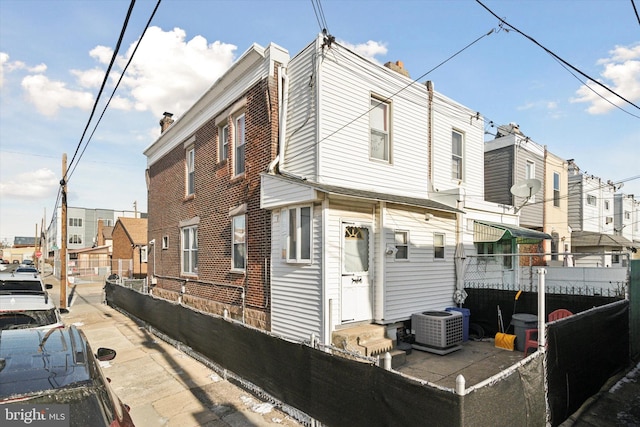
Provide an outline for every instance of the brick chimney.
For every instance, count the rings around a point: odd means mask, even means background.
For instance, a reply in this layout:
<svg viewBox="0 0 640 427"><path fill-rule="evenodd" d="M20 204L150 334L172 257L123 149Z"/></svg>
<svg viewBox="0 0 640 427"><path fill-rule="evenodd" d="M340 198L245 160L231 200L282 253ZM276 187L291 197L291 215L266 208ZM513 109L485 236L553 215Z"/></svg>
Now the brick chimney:
<svg viewBox="0 0 640 427"><path fill-rule="evenodd" d="M404 65L402 61L396 61L395 63L391 62L388 62L384 64L384 66L405 76L410 78L410 76L408 72L404 67Z"/></svg>
<svg viewBox="0 0 640 427"><path fill-rule="evenodd" d="M173 114L168 112L164 112L163 114L163 118L161 119L159 123L161 127L161 134L165 132L170 126L174 121L172 118Z"/></svg>

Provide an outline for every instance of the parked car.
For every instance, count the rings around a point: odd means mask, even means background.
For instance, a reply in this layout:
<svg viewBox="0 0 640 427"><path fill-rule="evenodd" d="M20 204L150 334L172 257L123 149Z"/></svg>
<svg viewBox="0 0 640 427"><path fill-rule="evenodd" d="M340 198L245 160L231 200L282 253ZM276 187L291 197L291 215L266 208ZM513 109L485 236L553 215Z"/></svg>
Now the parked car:
<svg viewBox="0 0 640 427"><path fill-rule="evenodd" d="M31 411L35 405L61 405L62 410L68 409L68 413L62 415L69 426L85 427L90 426L133 427L134 424L129 414L129 407L123 404L109 385L110 380L104 376L98 362L113 360L116 355L115 349L99 348L94 355L85 334L75 326L53 329L48 331L36 330L8 330L0 331L0 409L0 414L23 411Z"/></svg>
<svg viewBox="0 0 640 427"><path fill-rule="evenodd" d="M62 327L63 325L60 313L58 309L51 300L47 290L52 288L52 284L45 284L38 274L29 274L0 273L0 330L32 328L46 329Z"/></svg>
<svg viewBox="0 0 640 427"><path fill-rule="evenodd" d="M30 266L24 266L20 265L19 267L14 270L14 273L22 273L39 274L39 272L36 267Z"/></svg>
<svg viewBox="0 0 640 427"><path fill-rule="evenodd" d="M29 267L34 265L33 261L29 259L25 259L19 264L22 266Z"/></svg>

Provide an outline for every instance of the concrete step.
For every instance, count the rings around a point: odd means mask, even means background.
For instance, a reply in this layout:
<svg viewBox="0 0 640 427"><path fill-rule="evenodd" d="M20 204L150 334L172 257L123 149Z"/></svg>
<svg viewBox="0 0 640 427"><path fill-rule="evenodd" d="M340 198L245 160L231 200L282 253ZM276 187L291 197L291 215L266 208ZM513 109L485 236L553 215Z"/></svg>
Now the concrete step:
<svg viewBox="0 0 640 427"><path fill-rule="evenodd" d="M392 350L394 345L394 341L386 337L386 327L379 325L367 324L369 325L361 325L350 328L341 329L333 332L332 337L332 343L337 347L341 348L367 356L374 356Z"/></svg>

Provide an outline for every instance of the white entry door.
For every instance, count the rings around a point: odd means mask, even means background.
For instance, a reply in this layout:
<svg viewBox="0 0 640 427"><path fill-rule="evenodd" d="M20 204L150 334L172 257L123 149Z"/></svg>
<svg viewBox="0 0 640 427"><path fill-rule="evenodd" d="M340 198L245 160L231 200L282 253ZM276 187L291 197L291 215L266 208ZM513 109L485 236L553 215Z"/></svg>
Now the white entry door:
<svg viewBox="0 0 640 427"><path fill-rule="evenodd" d="M341 300L341 318L343 323L370 320L372 316L372 293L369 275L371 264L370 247L371 229L365 226L343 223L342 228L343 234Z"/></svg>

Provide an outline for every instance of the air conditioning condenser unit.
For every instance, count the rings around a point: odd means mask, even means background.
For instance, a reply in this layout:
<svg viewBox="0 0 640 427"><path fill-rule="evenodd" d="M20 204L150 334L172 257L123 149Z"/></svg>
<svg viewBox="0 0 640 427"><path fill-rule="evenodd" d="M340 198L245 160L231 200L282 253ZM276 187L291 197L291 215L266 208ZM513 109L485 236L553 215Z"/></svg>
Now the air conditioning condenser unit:
<svg viewBox="0 0 640 427"><path fill-rule="evenodd" d="M415 342L412 346L417 349L443 355L461 349L460 345L463 340L463 314L458 311L425 311L425 312L413 314L412 319L411 327L415 335Z"/></svg>

